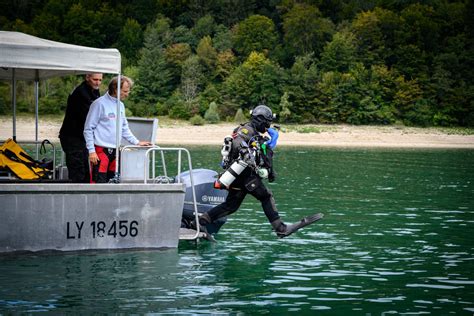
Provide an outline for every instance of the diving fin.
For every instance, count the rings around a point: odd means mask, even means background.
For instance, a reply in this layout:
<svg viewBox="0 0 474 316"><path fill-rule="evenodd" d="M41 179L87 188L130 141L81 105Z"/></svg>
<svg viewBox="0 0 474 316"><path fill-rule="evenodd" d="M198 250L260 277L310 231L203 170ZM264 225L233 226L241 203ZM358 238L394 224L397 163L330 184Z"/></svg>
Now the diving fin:
<svg viewBox="0 0 474 316"><path fill-rule="evenodd" d="M213 242L217 242L212 235L213 234L208 233L207 228L206 230L206 225L210 223L212 221L207 213L204 213L200 215L199 225L200 227L200 232L198 238L202 238L208 241ZM196 231L197 229L195 220L192 220L189 225L192 230Z"/></svg>
<svg viewBox="0 0 474 316"><path fill-rule="evenodd" d="M280 220L280 225L276 228L275 229L277 236L280 238L288 237L289 236L293 233L304 227L305 227L323 218L324 214L320 213L319 213L314 214L303 218L298 222L293 224L283 224ZM271 224L274 225L274 223Z"/></svg>
<svg viewBox="0 0 474 316"><path fill-rule="evenodd" d="M202 236L200 237L210 242L217 242L213 236L207 232L201 231Z"/></svg>

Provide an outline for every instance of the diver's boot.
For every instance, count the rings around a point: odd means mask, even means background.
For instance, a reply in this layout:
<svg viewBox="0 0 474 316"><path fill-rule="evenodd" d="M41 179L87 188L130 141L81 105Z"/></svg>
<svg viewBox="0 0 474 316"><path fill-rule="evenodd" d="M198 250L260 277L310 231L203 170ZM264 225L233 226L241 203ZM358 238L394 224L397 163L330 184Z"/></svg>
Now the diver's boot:
<svg viewBox="0 0 474 316"><path fill-rule="evenodd" d="M215 242L216 241L211 234L210 235L207 231L206 225L212 223L212 219L210 217L207 213L200 213L199 216L199 225L200 231L204 234L203 238L209 241ZM197 230L196 220L193 220L190 224L191 228L195 230Z"/></svg>
<svg viewBox="0 0 474 316"><path fill-rule="evenodd" d="M280 218L272 222L271 224L276 233L279 238L283 238L289 236L293 233L304 227L309 225L323 218L323 214L319 213L305 217L298 222L293 224L288 224L288 225L282 222Z"/></svg>
<svg viewBox="0 0 474 316"><path fill-rule="evenodd" d="M206 229L205 227L206 225L211 223L213 221L207 213L199 213L198 216L199 224L202 231L205 231ZM194 218L190 223L190 228L196 230L197 230L196 220Z"/></svg>
<svg viewBox="0 0 474 316"><path fill-rule="evenodd" d="M200 214L199 215L199 222L201 226L205 226L213 222L212 221L212 220L208 213L202 213Z"/></svg>

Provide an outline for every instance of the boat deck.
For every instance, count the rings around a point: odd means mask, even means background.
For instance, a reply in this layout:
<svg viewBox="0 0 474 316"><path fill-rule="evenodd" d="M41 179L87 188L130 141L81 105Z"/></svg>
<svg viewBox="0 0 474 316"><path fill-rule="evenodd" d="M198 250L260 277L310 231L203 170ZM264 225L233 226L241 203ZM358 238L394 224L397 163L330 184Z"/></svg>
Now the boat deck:
<svg viewBox="0 0 474 316"><path fill-rule="evenodd" d="M196 235L197 231L192 229L184 228L180 228L179 235L179 239L182 240L192 240L196 239ZM199 235L198 233L197 238L206 238L206 234L203 232L199 232Z"/></svg>

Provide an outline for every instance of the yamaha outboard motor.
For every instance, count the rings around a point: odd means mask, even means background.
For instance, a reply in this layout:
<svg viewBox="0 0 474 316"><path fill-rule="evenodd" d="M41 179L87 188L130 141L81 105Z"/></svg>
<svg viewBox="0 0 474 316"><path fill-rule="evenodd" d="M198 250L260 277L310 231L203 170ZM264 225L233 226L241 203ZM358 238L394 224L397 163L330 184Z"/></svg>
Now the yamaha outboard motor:
<svg viewBox="0 0 474 316"><path fill-rule="evenodd" d="M197 208L199 213L205 212L217 205L225 201L225 200L229 191L216 189L214 187L214 182L219 174L215 171L207 169L195 169L193 172L193 179L196 197ZM185 200L181 225L184 228L191 228L190 223L191 221L195 220L191 183L189 171L187 171L177 175L186 186ZM222 225L226 222L226 217L223 217L206 226L207 232L211 234L217 233Z"/></svg>

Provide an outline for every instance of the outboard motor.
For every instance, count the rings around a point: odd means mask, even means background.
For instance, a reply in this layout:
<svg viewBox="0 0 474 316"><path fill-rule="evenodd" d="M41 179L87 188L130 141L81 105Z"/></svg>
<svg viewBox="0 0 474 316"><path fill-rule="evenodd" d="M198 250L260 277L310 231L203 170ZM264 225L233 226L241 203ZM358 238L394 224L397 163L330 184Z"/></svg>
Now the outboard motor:
<svg viewBox="0 0 474 316"><path fill-rule="evenodd" d="M206 169L195 169L193 172L193 179L196 197L197 208L199 213L205 212L217 205L225 201L225 200L229 191L216 189L214 187L214 183L218 175L217 171ZM191 228L190 223L195 220L194 209L190 176L189 175L189 170L178 175L181 180L186 186L185 200L184 205L181 226L183 228ZM226 222L226 217L223 217L206 226L208 233L213 234L217 233L222 225Z"/></svg>

